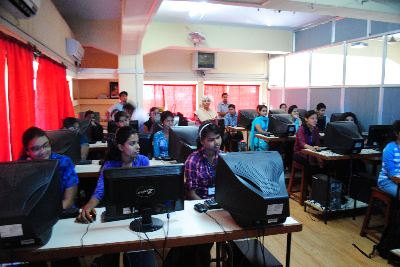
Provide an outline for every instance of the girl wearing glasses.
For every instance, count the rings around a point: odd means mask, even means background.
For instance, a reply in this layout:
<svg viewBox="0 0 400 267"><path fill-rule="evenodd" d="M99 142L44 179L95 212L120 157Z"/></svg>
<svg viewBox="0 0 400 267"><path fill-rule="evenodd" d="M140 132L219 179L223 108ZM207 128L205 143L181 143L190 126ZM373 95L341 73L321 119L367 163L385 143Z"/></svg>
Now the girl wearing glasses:
<svg viewBox="0 0 400 267"><path fill-rule="evenodd" d="M75 171L75 169L71 160L69 157L57 154L51 152L51 147L49 139L45 132L39 128L35 127L31 127L24 132L22 137L23 149L20 160L29 160L52 159L57 159L59 165L61 186L61 190L63 197L62 205L64 210L73 207L75 198L77 191L79 180Z"/></svg>

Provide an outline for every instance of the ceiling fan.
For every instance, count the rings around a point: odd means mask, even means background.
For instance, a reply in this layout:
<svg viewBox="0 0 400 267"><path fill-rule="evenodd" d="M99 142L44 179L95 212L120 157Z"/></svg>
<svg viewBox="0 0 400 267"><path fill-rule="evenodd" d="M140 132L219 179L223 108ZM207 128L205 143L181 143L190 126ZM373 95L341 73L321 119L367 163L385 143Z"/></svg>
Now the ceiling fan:
<svg viewBox="0 0 400 267"><path fill-rule="evenodd" d="M202 33L198 32L190 32L188 35L188 39L191 40L196 47L196 44L203 44L207 42L206 38Z"/></svg>

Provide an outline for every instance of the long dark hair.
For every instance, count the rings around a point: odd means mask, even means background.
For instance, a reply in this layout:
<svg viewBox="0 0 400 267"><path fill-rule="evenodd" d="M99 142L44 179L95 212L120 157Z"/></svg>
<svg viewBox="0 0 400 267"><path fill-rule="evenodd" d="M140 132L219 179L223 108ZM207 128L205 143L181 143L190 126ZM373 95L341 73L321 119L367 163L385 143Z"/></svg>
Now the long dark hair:
<svg viewBox="0 0 400 267"><path fill-rule="evenodd" d="M28 158L28 154L27 156L26 151L28 148L30 141L34 139L35 138L43 137L44 136L48 138L49 139L46 133L41 129L37 127L29 127L23 134L22 139L23 147L19 158L26 159Z"/></svg>
<svg viewBox="0 0 400 267"><path fill-rule="evenodd" d="M208 133L212 132L216 134L216 135L220 135L220 131L219 127L215 124L210 122L206 122L202 124L201 124L199 128L198 136L196 141L197 145L198 150L199 149L202 147L201 140L203 140L207 137Z"/></svg>
<svg viewBox="0 0 400 267"><path fill-rule="evenodd" d="M105 157L104 162L114 160L121 160L121 151L118 147L118 144L124 145L131 135L136 134L137 134L137 131L129 126L125 126L120 128L116 131L114 140L111 144L109 148Z"/></svg>
<svg viewBox="0 0 400 267"><path fill-rule="evenodd" d="M308 119L309 118L313 115L318 113L314 110L309 110L305 113L304 117ZM307 134L310 135L310 129L306 121L304 120L302 123L302 125L305 129Z"/></svg>
<svg viewBox="0 0 400 267"><path fill-rule="evenodd" d="M172 117L173 120L174 118L174 116L172 112L170 111L163 111L161 114L160 119L161 123L164 123L164 120L168 119L166 118L168 117Z"/></svg>

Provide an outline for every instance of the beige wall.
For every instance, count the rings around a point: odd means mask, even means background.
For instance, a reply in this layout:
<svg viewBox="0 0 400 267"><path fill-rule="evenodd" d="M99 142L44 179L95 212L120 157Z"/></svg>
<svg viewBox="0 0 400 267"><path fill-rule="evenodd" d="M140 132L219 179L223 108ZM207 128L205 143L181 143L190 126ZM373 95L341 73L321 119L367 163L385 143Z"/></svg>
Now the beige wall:
<svg viewBox="0 0 400 267"><path fill-rule="evenodd" d="M113 54L100 51L100 50L87 47L85 47L85 54L84 58L81 62L81 68L102 68L117 69L118 67L118 56Z"/></svg>
<svg viewBox="0 0 400 267"><path fill-rule="evenodd" d="M238 74L261 75L267 75L267 69L268 55L263 53L224 52L220 50L217 54L217 69L208 71L206 73L221 74ZM197 72L192 70L191 54L195 51L172 49L166 49L158 52L152 53L144 56L144 68L146 73L188 73Z"/></svg>
<svg viewBox="0 0 400 267"><path fill-rule="evenodd" d="M67 19L68 23L75 34L76 39L80 41L82 45L92 45L100 48L114 54L119 54L121 45L120 41L121 31L121 24L120 20L98 19L82 19L75 18L71 19Z"/></svg>
<svg viewBox="0 0 400 267"><path fill-rule="evenodd" d="M188 33L192 31L197 31L200 27L202 33L206 36L207 40L206 44L199 45L200 49L228 50L245 51L263 51L292 52L292 32L288 31L283 31L235 27L186 24L153 22L150 26L143 40L141 54L146 54L170 47L176 47L192 49L194 44L187 37Z"/></svg>
<svg viewBox="0 0 400 267"><path fill-rule="evenodd" d="M15 25L35 38L55 52L70 62L73 63L66 54L66 38L75 38L74 34L57 10L51 0L41 0L41 6L37 15L30 19L21 19L17 20L6 11L0 7L0 14Z"/></svg>

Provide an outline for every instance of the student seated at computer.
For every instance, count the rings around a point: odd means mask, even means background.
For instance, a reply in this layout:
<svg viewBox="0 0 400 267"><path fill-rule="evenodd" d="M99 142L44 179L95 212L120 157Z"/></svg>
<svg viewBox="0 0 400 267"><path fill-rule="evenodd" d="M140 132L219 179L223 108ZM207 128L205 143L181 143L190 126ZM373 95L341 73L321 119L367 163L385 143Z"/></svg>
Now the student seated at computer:
<svg viewBox="0 0 400 267"><path fill-rule="evenodd" d="M392 195L396 196L400 178L400 120L396 120L393 124L392 129L392 140L385 148L382 155L382 169L379 175L378 181L378 185L379 189Z"/></svg>
<svg viewBox="0 0 400 267"><path fill-rule="evenodd" d="M161 130L154 134L153 143L154 158L155 157L167 157L169 156L168 152L169 144L169 130L174 124L174 116L172 112L168 111L164 111L161 115L160 120L163 126L163 130Z"/></svg>
<svg viewBox="0 0 400 267"><path fill-rule="evenodd" d="M116 126L111 127L109 123L107 130L108 132L109 133L115 133L118 128L125 126L129 126L129 116L126 112L122 111L118 111L115 115L114 117L116 125Z"/></svg>
<svg viewBox="0 0 400 267"><path fill-rule="evenodd" d="M148 120L144 123L144 132L147 133L152 133L153 131L153 127L154 117L160 115L160 112L158 108L156 107L152 107L150 110L149 114L150 116Z"/></svg>
<svg viewBox="0 0 400 267"><path fill-rule="evenodd" d="M319 148L320 142L319 134L319 130L316 126L317 122L317 114L314 110L310 110L305 113L305 121L299 128L296 134L296 138L294 148L293 161L301 165L306 166L307 164L307 154L301 152L302 149L309 149L316 152ZM310 168L309 170L311 174L322 173L318 168L323 168L324 162L320 159L309 155L308 160L310 164ZM311 186L311 179L306 182Z"/></svg>
<svg viewBox="0 0 400 267"><path fill-rule="evenodd" d="M202 105L199 109L194 112L195 121L195 125L199 125L204 123L207 122L211 122L215 124L219 124L218 123L217 117L218 113L210 108L211 101L212 101L210 96L203 96L202 101Z"/></svg>
<svg viewBox="0 0 400 267"><path fill-rule="evenodd" d="M227 151L230 151L230 142L233 142L232 149L235 152L239 151L238 150L238 142L242 140L243 140L243 135L241 131L226 130L228 131L224 134L223 141ZM237 113L235 109L236 108L234 104L230 104L228 107L229 112L225 115L224 120L225 127L228 126L236 126L237 124Z"/></svg>
<svg viewBox="0 0 400 267"><path fill-rule="evenodd" d="M103 128L100 124L95 121L95 113L91 110L87 110L85 113L85 118L87 118L91 119L91 123L92 141L102 141L103 139Z"/></svg>
<svg viewBox="0 0 400 267"><path fill-rule="evenodd" d="M263 140L254 136L257 134L269 134L268 129L269 119L267 116L268 112L268 108L264 105L258 105L257 108L257 113L260 115L254 119L252 123L251 129L250 142L250 149L254 151L266 151L270 148L269 147L268 143Z"/></svg>
<svg viewBox="0 0 400 267"><path fill-rule="evenodd" d="M216 124L208 122L202 124L199 128L197 143L198 150L190 155L185 162L185 176L186 180L185 185L185 195L187 200L196 200L213 198L215 194L215 180L218 157L218 154L222 152L220 148L222 141L219 128ZM205 244L182 247L179 248L180 254L179 260L187 265L177 265L180 266L195 266L194 262L196 257L196 250L199 255L201 266L209 266L211 260L210 251L214 243L209 244Z"/></svg>
<svg viewBox="0 0 400 267"><path fill-rule="evenodd" d="M89 144L88 140L86 136L79 133L80 142L81 150L81 158L82 160L86 160L89 152ZM63 129L68 129L77 130L79 131L80 126L79 122L76 118L72 117L68 117L63 120Z"/></svg>
<svg viewBox="0 0 400 267"><path fill-rule="evenodd" d="M90 200L82 209L81 214L75 219L79 222L87 223L92 220L89 215L89 212L96 214L95 208L99 205L104 195L104 188L103 171L105 168L128 167L149 166L149 159L145 156L139 154L140 150L139 142L139 138L136 130L128 126L123 126L117 130L114 141L112 143L106 155L104 165L100 174L96 188Z"/></svg>
<svg viewBox="0 0 400 267"><path fill-rule="evenodd" d="M326 106L325 104L321 102L322 103L317 104L316 108L317 116L318 117L325 116L326 110ZM326 124L330 121L329 117L326 116L325 120L326 122Z"/></svg>
<svg viewBox="0 0 400 267"><path fill-rule="evenodd" d="M74 165L69 157L57 154L51 152L51 147L49 139L45 132L41 129L36 127L31 127L24 132L22 137L23 149L21 156L19 160L32 160L53 159L57 159L59 165L61 186L61 190L63 197L62 203L63 209L68 209L73 207L78 186L79 180L75 171Z"/></svg>
<svg viewBox="0 0 400 267"><path fill-rule="evenodd" d="M292 118L292 121L295 125L295 129L297 133L297 129L298 130L302 123L300 117L299 118L299 113L297 105L291 105L288 110L288 114L290 114Z"/></svg>
<svg viewBox="0 0 400 267"><path fill-rule="evenodd" d="M283 103L281 104L280 105L279 109L285 110L286 113L287 105L284 103Z"/></svg>

